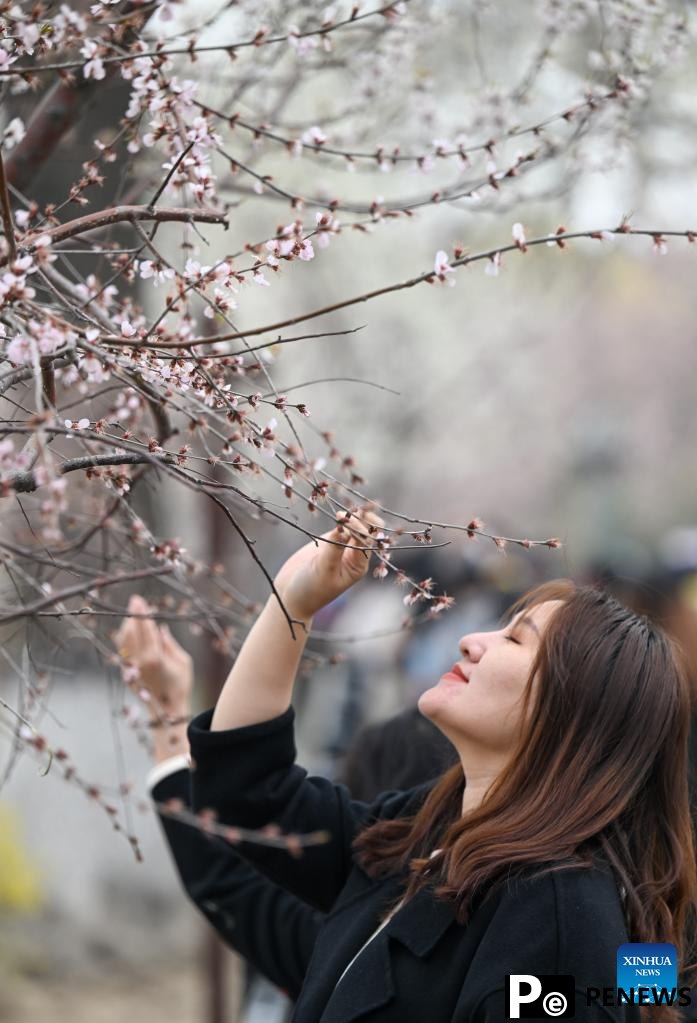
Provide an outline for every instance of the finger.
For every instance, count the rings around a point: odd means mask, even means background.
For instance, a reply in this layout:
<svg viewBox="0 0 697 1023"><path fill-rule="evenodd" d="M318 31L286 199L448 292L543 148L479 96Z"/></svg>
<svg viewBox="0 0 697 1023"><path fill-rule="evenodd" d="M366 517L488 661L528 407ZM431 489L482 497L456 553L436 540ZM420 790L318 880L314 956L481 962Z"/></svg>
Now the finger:
<svg viewBox="0 0 697 1023"><path fill-rule="evenodd" d="M135 624L134 620L128 617L124 617L119 628L114 634L113 639L115 645L121 657L127 658L131 650L135 649L136 645L136 641ZM133 597L130 598L128 606L128 611L132 613L135 609L133 605Z"/></svg>
<svg viewBox="0 0 697 1023"><path fill-rule="evenodd" d="M372 529L371 535L385 526L385 521L379 514L370 507L365 507L358 512L360 522L364 523L369 533Z"/></svg>
<svg viewBox="0 0 697 1023"><path fill-rule="evenodd" d="M347 543L349 539L349 535L345 527L342 523L345 516L340 511L336 517L338 521L336 526L331 530L323 534L322 537L332 542L321 544L321 554L323 563L326 568L330 570L337 570L340 568L345 548L343 544Z"/></svg>
<svg viewBox="0 0 697 1023"><path fill-rule="evenodd" d="M372 544L367 527L357 515L353 515L347 524L351 534L347 537L347 542L343 562L343 567L351 576L355 580L366 574L369 566Z"/></svg>
<svg viewBox="0 0 697 1023"><path fill-rule="evenodd" d="M163 653L171 657L180 659L189 656L172 635L168 626L164 625L160 629L160 640Z"/></svg>
<svg viewBox="0 0 697 1023"><path fill-rule="evenodd" d="M351 518L350 525L352 533L350 543L352 547L358 548L360 553L368 560L371 550L375 548L374 535L384 523L382 519L371 511L361 510Z"/></svg>
<svg viewBox="0 0 697 1023"><path fill-rule="evenodd" d="M141 660L146 661L159 661L162 656L162 647L160 635L156 624L149 618L139 619L138 626L141 634L143 638L142 643L142 654L139 655Z"/></svg>
<svg viewBox="0 0 697 1023"><path fill-rule="evenodd" d="M134 595L129 602L129 611L139 616L131 619L131 624L133 628L133 655L141 663L147 660L158 660L161 655L161 647L159 633L155 622L149 617L143 617L152 613L152 608L140 595Z"/></svg>
<svg viewBox="0 0 697 1023"><path fill-rule="evenodd" d="M127 657L125 651L134 646L135 632L135 623L133 619L125 617L114 637L114 640L122 657ZM135 593L130 596L128 603L128 611L133 614L138 614L145 601Z"/></svg>

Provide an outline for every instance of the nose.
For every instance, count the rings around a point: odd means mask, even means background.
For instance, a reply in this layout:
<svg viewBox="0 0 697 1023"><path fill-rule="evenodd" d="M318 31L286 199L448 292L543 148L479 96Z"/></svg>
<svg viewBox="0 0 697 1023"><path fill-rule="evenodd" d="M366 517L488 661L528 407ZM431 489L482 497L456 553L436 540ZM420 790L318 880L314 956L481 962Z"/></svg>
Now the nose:
<svg viewBox="0 0 697 1023"><path fill-rule="evenodd" d="M463 636L460 640L458 646L463 656L473 663L476 663L480 658L484 650L484 645L481 634L471 633Z"/></svg>

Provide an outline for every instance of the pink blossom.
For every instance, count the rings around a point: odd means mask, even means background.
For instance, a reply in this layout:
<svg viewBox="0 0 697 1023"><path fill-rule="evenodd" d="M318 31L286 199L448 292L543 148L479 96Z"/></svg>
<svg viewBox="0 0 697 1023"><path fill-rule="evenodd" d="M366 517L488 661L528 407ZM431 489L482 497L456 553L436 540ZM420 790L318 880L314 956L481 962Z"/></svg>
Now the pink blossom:
<svg viewBox="0 0 697 1023"><path fill-rule="evenodd" d="M316 239L318 246L323 249L328 247L332 235L340 232L340 221L327 212L316 212L316 219L317 230Z"/></svg>
<svg viewBox="0 0 697 1023"><path fill-rule="evenodd" d="M198 145L200 144L213 145L222 145L222 138L214 131L206 118L201 116L194 118L192 124L186 134L188 140L193 141Z"/></svg>
<svg viewBox="0 0 697 1023"><path fill-rule="evenodd" d="M204 276L211 270L211 266L203 266L197 261L191 259L187 259L184 271L184 276L191 279L200 278Z"/></svg>
<svg viewBox="0 0 697 1023"><path fill-rule="evenodd" d="M80 51L82 56L88 58L87 62L83 68L83 74L86 79L91 78L98 80L104 79L106 74L102 60L99 55L100 47L93 39L88 39L84 43Z"/></svg>
<svg viewBox="0 0 697 1023"><path fill-rule="evenodd" d="M16 275L18 271L21 272L32 273L36 272L36 266L31 255L27 255L25 256L16 258L12 265L12 270Z"/></svg>
<svg viewBox="0 0 697 1023"><path fill-rule="evenodd" d="M141 279L153 279L153 284L155 287L169 279L172 279L175 275L174 269L170 267L164 267L156 263L152 260L142 260L139 265L139 274Z"/></svg>
<svg viewBox="0 0 697 1023"><path fill-rule="evenodd" d="M292 254L294 247L294 241L284 238L275 238L266 241L266 248L271 254L266 261L269 266L279 266L279 258L286 258ZM284 231L289 230L284 227Z"/></svg>
<svg viewBox="0 0 697 1023"><path fill-rule="evenodd" d="M316 125L314 125L305 132L303 136L303 141L310 145L321 146L327 141L327 135Z"/></svg>
<svg viewBox="0 0 697 1023"><path fill-rule="evenodd" d="M57 259L56 255L50 252L50 248L52 244L52 237L48 234L42 234L33 244L33 254L36 265L45 265L53 262Z"/></svg>
<svg viewBox="0 0 697 1023"><path fill-rule="evenodd" d="M169 84L169 91L177 95L179 105L186 107L193 106L199 83L190 79L186 79L180 83L176 77L171 77Z"/></svg>
<svg viewBox="0 0 697 1023"><path fill-rule="evenodd" d="M9 361L15 365L30 364L32 361L32 353L31 344L27 338L19 336L15 336L9 343L6 350L6 356Z"/></svg>
<svg viewBox="0 0 697 1023"><path fill-rule="evenodd" d="M527 248L525 232L522 224L518 222L513 224L512 231L512 237L517 246L521 251L525 252Z"/></svg>
<svg viewBox="0 0 697 1023"><path fill-rule="evenodd" d="M34 47L40 36L39 29L39 25L35 23L26 21L24 22L16 23L16 31L20 38L25 51L30 55L34 53ZM18 9L14 6L13 11Z"/></svg>
<svg viewBox="0 0 697 1023"><path fill-rule="evenodd" d="M208 318L214 318L216 311L224 313L237 307L236 301L225 292L215 287L213 298L214 305L207 305L204 311L204 315Z"/></svg>
<svg viewBox="0 0 697 1023"><path fill-rule="evenodd" d="M122 337L133 337L136 333L136 329L128 320L123 320L120 325Z"/></svg>
<svg viewBox="0 0 697 1023"><path fill-rule="evenodd" d="M501 252L496 252L488 261L485 267L485 273L491 276L498 276L501 263Z"/></svg>
<svg viewBox="0 0 697 1023"><path fill-rule="evenodd" d="M455 284L455 279L447 276L455 273L454 268L449 264L446 252L442 250L438 250L435 257L434 270L436 276L438 280L451 286Z"/></svg>
<svg viewBox="0 0 697 1023"><path fill-rule="evenodd" d="M89 418L83 417L79 421L75 421L68 419L64 419L64 425L68 431L72 431L78 429L82 430L90 428L91 423Z"/></svg>
<svg viewBox="0 0 697 1023"><path fill-rule="evenodd" d="M22 141L26 133L24 122L18 117L14 117L5 128L3 132L2 139L3 147L8 150L12 148Z"/></svg>
<svg viewBox="0 0 697 1023"><path fill-rule="evenodd" d="M10 56L5 49L0 47L0 70L7 70L10 66L13 63L17 60L17 56Z"/></svg>
<svg viewBox="0 0 697 1023"><path fill-rule="evenodd" d="M288 34L288 43L291 48L294 49L297 55L302 57L306 56L315 50L318 46L318 39L314 36L310 36L300 37L300 31L298 27L294 25L289 25L287 30Z"/></svg>
<svg viewBox="0 0 697 1023"><path fill-rule="evenodd" d="M27 285L25 275L21 273L5 272L0 279L0 303L16 300L30 300L34 298L36 294L35 290L31 286ZM23 263L27 258L31 262L30 257L25 257L24 259L15 261L14 268L19 263ZM30 271L31 273L37 268L33 265Z"/></svg>
<svg viewBox="0 0 697 1023"><path fill-rule="evenodd" d="M304 261L308 261L313 259L315 255L311 240L307 238L303 240L299 254L299 258Z"/></svg>
<svg viewBox="0 0 697 1023"><path fill-rule="evenodd" d="M432 617L438 614L442 611L451 607L455 602L455 598L446 594L444 594L435 598L429 609L429 616Z"/></svg>
<svg viewBox="0 0 697 1023"><path fill-rule="evenodd" d="M213 275L216 280L220 280L225 282L227 286L230 286L229 278L231 277L232 268L228 262L222 261L213 267L212 272Z"/></svg>
<svg viewBox="0 0 697 1023"><path fill-rule="evenodd" d="M100 383L108 381L110 377L109 371L105 369L100 360L90 353L87 353L83 358L79 359L79 367L81 371L86 377L87 381L91 383Z"/></svg>

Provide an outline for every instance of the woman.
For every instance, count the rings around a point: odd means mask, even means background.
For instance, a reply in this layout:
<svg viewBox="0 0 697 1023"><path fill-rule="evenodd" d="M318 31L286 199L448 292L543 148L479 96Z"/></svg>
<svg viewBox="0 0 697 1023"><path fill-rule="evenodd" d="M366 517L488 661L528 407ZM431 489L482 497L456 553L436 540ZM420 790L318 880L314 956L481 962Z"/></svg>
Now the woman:
<svg viewBox="0 0 697 1023"><path fill-rule="evenodd" d="M295 638L275 596L270 598L244 644L214 708L197 715L188 726L193 808L214 810L224 823L255 829L271 823L296 834L325 829L329 841L304 848L302 856L247 842L238 847L261 871L326 914L296 1009L294 1023L345 1023L364 1016L377 1023L427 1020L432 1023L493 1023L508 1018L506 991L508 975L573 976L577 1020L680 1020L677 1008L587 1003L588 989L616 989L617 950L625 942L671 942L677 947L679 972L685 971L697 892L687 787L688 687L665 634L603 593L565 581L544 584L517 601L504 628L461 637L456 666L420 697L419 708L451 741L460 760L439 779L404 792L386 792L370 805L350 799L347 789L308 774L294 762L292 687L313 614L366 574L375 519L369 514L322 535L325 543L305 545L284 563L274 586L295 623Z"/></svg>

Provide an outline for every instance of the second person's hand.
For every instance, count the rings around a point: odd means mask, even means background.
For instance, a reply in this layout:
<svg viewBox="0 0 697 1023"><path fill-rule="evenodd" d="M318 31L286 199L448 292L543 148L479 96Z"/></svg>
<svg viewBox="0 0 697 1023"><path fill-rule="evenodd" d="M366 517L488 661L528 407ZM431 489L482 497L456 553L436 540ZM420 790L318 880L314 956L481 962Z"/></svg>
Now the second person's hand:
<svg viewBox="0 0 697 1023"><path fill-rule="evenodd" d="M151 618L145 617L152 609L142 597L134 595L129 599L128 612L139 617L125 618L114 638L120 655L138 669L141 685L149 691L151 699L150 709L155 716L160 709L169 714L180 715L189 711L193 686L193 662L190 656L176 641L166 626L159 627Z"/></svg>

